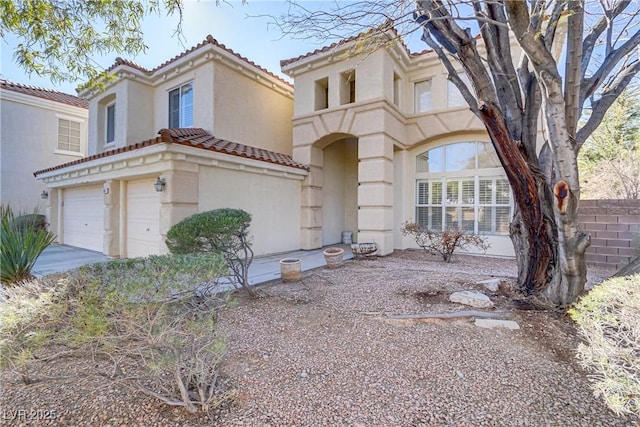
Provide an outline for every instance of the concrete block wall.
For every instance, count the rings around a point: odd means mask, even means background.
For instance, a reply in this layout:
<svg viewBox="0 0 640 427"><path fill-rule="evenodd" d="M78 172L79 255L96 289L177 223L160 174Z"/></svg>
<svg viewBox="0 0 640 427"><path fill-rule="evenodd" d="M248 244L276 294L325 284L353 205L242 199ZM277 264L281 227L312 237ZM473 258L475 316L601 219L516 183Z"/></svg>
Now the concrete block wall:
<svg viewBox="0 0 640 427"><path fill-rule="evenodd" d="M588 265L613 267L619 268L627 264L637 255L636 250L640 242L640 200L581 200L579 207L579 226L581 230L591 234L591 244L586 253L586 260Z"/></svg>

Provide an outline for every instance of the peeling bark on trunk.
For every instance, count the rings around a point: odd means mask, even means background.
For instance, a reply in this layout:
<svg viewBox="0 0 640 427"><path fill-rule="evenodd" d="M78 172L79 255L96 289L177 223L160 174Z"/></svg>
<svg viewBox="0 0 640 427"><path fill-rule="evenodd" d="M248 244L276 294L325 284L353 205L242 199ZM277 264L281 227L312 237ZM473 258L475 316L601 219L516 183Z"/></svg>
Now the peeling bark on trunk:
<svg viewBox="0 0 640 427"><path fill-rule="evenodd" d="M513 191L516 208L510 229L519 269L518 283L522 291L544 297L551 303L565 306L571 303L583 292L586 281L585 251L590 244L590 238L578 228L577 208L580 195L577 155L582 144L600 122L611 103L640 71L640 61L622 62L623 58L640 44L640 30L636 30L626 41L615 48L607 38L607 56L591 78L585 75L595 44L605 30L611 31L610 22L604 18L598 21L584 39L584 2L527 2L519 0L487 1L471 0L474 17L480 25L480 31L485 50L481 52L476 47L477 38L460 25L462 21L449 9L453 3L440 0L417 0L416 20L423 28L423 40L434 50L472 110L485 125ZM553 54L555 41L568 42L564 84ZM585 99L597 89L602 91L600 98L591 102L592 113L586 124L579 129L578 122ZM627 0L615 3L601 2L610 20L622 14L631 3ZM512 55L510 29L525 54L516 71ZM454 60L459 61L473 85L473 92L457 77L458 68L453 65ZM540 110L544 131L545 146L538 155L537 150ZM566 33L558 30L563 15L569 22ZM602 87L603 76L608 76L608 83ZM612 77L611 72L619 65L620 69ZM556 40L556 33L567 39Z"/></svg>
<svg viewBox="0 0 640 427"><path fill-rule="evenodd" d="M510 230L518 262L519 276L518 284L521 291L530 294L536 294L542 292L550 281L555 263L553 227L546 212L546 197L541 197L541 192L544 196L546 186L542 175L532 173L533 168L525 162L516 142L511 138L506 122L501 116L499 108L486 104L480 107L481 117L493 141L512 188L517 206L517 214L511 225Z"/></svg>

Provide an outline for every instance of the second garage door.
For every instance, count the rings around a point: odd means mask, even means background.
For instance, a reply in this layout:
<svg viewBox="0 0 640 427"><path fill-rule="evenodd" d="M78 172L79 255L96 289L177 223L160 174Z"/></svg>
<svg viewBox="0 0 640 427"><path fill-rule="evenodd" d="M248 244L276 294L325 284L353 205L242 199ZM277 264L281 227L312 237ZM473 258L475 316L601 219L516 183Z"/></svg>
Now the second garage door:
<svg viewBox="0 0 640 427"><path fill-rule="evenodd" d="M159 227L160 208L159 197L159 193L155 191L153 184L156 179L146 179L144 180L129 181L127 184L127 221L126 225L127 235L127 258L138 257L161 253L161 237Z"/></svg>
<svg viewBox="0 0 640 427"><path fill-rule="evenodd" d="M63 197L63 240L64 244L101 252L103 251L104 226L104 197L102 191L102 185L64 189Z"/></svg>

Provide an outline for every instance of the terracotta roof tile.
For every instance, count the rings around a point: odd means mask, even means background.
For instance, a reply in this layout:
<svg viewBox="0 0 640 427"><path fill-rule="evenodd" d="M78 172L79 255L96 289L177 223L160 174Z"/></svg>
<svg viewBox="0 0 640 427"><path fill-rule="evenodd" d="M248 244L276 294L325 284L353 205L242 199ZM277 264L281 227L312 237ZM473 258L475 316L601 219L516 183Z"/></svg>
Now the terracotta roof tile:
<svg viewBox="0 0 640 427"><path fill-rule="evenodd" d="M147 74L153 74L159 71L163 68L193 52L207 45L212 45L220 48L235 56L241 60L287 85L293 88L293 85L272 72L241 55L217 41L213 36L208 35L203 41L156 67L150 70L147 69L131 61L118 57L113 65L105 71L110 72L120 65L126 65L139 70Z"/></svg>
<svg viewBox="0 0 640 427"><path fill-rule="evenodd" d="M293 58L281 60L280 63L281 67L283 67L296 62L303 59L313 56L320 53L323 53L342 45L353 41L357 39L360 35L356 35L339 41L326 46L322 47L311 52L306 53Z"/></svg>
<svg viewBox="0 0 640 427"><path fill-rule="evenodd" d="M0 88L33 96L77 107L88 109L88 101L85 100L76 96L53 90L9 81L4 79L0 79Z"/></svg>
<svg viewBox="0 0 640 427"><path fill-rule="evenodd" d="M156 138L144 141L102 153L34 172L35 177L41 174L92 161L98 159L112 156L120 153L133 151L145 147L162 143L172 143L221 153L300 169L309 170L306 165L296 162L289 156L284 154L262 149L217 138L209 134L201 128L177 128L175 129L161 129Z"/></svg>
<svg viewBox="0 0 640 427"><path fill-rule="evenodd" d="M284 59L280 62L280 66L283 67L306 58L308 58L319 53L327 52L340 46L356 40L361 37L371 33L377 33L375 34L386 33L390 30L393 34L393 38L398 40L400 44L409 55L414 56L422 55L428 51L423 51L416 54L412 53L407 46L395 27L386 23L377 28L373 28L351 37L339 41L304 54L290 59Z"/></svg>
<svg viewBox="0 0 640 427"><path fill-rule="evenodd" d="M283 67L309 57L332 50L342 45L356 40L360 37L374 31L391 31L393 34L395 39L397 39L406 52L413 57L433 52L432 50L424 50L420 52L411 52L400 35L395 27L389 27L384 25L379 29L371 29L354 36L347 38L307 53L293 58L282 60L280 62L281 67Z"/></svg>
<svg viewBox="0 0 640 427"><path fill-rule="evenodd" d="M190 146L226 154L292 167L307 170L307 166L294 161L290 156L284 154L262 149L217 138L210 135L202 129L196 128L191 129L162 129L160 132L161 135L168 132L172 139L173 143Z"/></svg>

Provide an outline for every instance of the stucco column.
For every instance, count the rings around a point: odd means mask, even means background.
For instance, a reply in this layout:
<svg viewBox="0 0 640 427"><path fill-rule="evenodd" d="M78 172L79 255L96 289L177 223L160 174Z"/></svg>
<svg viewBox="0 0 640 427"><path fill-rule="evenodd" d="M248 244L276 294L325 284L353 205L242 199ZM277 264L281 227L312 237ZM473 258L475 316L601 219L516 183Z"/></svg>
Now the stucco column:
<svg viewBox="0 0 640 427"><path fill-rule="evenodd" d="M120 257L120 233L119 229L120 221L120 181L108 180L103 184L104 204L104 226L103 253L110 257Z"/></svg>
<svg viewBox="0 0 640 427"><path fill-rule="evenodd" d="M386 255L393 252L393 142L383 134L378 134L360 137L358 141L358 179L359 183L358 192L358 243L374 242L378 245L378 255Z"/></svg>
<svg viewBox="0 0 640 427"><path fill-rule="evenodd" d="M162 238L161 251L164 253L169 253L165 243L166 235L172 226L184 219L199 212L199 177L196 165L196 170L192 171L179 170L175 169L159 175L165 179L166 185L164 191L160 193L160 222L159 227Z"/></svg>
<svg viewBox="0 0 640 427"><path fill-rule="evenodd" d="M323 154L322 150L311 145L294 148L294 159L299 162L309 165L310 169L309 174L304 180L301 187L301 238L300 247L304 250L316 249L322 247L322 216Z"/></svg>
<svg viewBox="0 0 640 427"><path fill-rule="evenodd" d="M48 230L56 235L55 242L62 243L62 236L58 236L59 230L59 214L58 210L59 206L59 201L62 197L62 189L47 188L48 198L46 203L45 212L46 220L48 223Z"/></svg>

